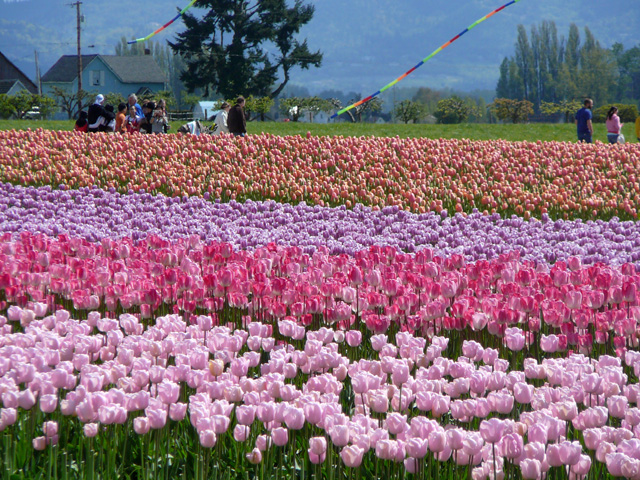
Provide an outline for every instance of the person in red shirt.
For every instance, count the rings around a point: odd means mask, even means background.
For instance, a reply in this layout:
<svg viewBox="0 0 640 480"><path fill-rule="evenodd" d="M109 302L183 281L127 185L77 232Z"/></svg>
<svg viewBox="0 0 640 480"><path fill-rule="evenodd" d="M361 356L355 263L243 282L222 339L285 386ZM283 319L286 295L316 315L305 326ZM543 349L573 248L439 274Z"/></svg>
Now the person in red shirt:
<svg viewBox="0 0 640 480"><path fill-rule="evenodd" d="M78 131L86 133L88 130L88 120L87 122L88 115L86 111L81 111L78 118L75 123L74 127L74 131Z"/></svg>
<svg viewBox="0 0 640 480"><path fill-rule="evenodd" d="M139 132L140 124L140 118L136 114L136 109L134 105L129 108L129 115L125 119L124 123L126 132L130 133Z"/></svg>

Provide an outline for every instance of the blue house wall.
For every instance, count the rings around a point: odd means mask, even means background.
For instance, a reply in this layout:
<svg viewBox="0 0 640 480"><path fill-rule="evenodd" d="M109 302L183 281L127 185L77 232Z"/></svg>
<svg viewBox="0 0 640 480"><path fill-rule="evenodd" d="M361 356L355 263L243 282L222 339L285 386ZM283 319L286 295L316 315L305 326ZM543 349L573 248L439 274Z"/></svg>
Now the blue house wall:
<svg viewBox="0 0 640 480"><path fill-rule="evenodd" d="M87 66L83 65L82 84L83 90L96 94L120 93L126 99L129 94L137 92L140 88L145 87L154 92L162 91L165 87L165 83L152 83L148 82L140 83L122 83L116 75L106 63L97 55ZM78 91L77 78L70 82L42 82L42 91L44 95L48 95L55 98L52 87L57 87L73 93ZM54 119L63 119L67 118L65 113L60 112L54 115ZM135 57L131 57L131 61L135 63Z"/></svg>

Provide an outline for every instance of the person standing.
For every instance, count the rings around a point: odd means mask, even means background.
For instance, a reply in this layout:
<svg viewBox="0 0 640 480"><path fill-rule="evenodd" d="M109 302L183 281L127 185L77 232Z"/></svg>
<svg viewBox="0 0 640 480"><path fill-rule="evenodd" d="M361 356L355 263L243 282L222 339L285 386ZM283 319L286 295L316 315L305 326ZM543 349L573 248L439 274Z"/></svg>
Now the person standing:
<svg viewBox="0 0 640 480"><path fill-rule="evenodd" d="M613 105L609 110L606 118L607 136L609 144L617 144L620 136L621 129L623 125L620 121L618 114L617 116L618 108Z"/></svg>
<svg viewBox="0 0 640 480"><path fill-rule="evenodd" d="M577 127L578 142L592 143L593 133L593 127L592 120L593 116L591 110L593 106L593 101L590 99L585 99L584 103L584 107L579 110L578 111L575 116L575 122Z"/></svg>
<svg viewBox="0 0 640 480"><path fill-rule="evenodd" d="M137 96L133 93L131 93L128 98L128 103L129 107L135 107L137 117L141 117L143 116L142 107L138 104L137 100Z"/></svg>
<svg viewBox="0 0 640 480"><path fill-rule="evenodd" d="M127 110L127 104L121 102L118 106L118 111L116 117L115 133L126 133L126 127L125 122Z"/></svg>
<svg viewBox="0 0 640 480"><path fill-rule="evenodd" d="M227 124L229 132L235 136L245 136L247 132L246 129L246 119L244 111L245 100L243 96L239 96L236 101L236 104L229 110L227 118Z"/></svg>
<svg viewBox="0 0 640 480"><path fill-rule="evenodd" d="M222 133L230 133L228 125L228 116L231 106L227 102L223 102L221 106L220 112L216 115L215 120L216 129L214 131L214 135L218 135Z"/></svg>
<svg viewBox="0 0 640 480"><path fill-rule="evenodd" d="M98 94L95 99L94 103L88 108L88 132L98 132L101 125L104 119L104 113L105 111L103 107L104 100L104 96L102 94Z"/></svg>

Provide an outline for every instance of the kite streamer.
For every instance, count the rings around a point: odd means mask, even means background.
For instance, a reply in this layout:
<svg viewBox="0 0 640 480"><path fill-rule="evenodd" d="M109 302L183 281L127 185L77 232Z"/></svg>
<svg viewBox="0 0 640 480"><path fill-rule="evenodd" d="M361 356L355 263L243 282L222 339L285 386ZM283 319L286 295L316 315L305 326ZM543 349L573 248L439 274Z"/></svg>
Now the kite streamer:
<svg viewBox="0 0 640 480"><path fill-rule="evenodd" d="M169 26L176 20L186 12L197 0L193 0L184 8L171 20L150 34L145 37L136 39L128 42L128 44L132 44L146 41Z"/></svg>
<svg viewBox="0 0 640 480"><path fill-rule="evenodd" d="M520 1L521 0L511 0L511 1L500 7L476 21L460 33L444 44L422 60L415 66L402 75L383 87L373 94L351 105L340 110L329 118L334 118L348 111L369 101L405 78L412 73L430 59L470 30L487 19L509 6Z"/></svg>

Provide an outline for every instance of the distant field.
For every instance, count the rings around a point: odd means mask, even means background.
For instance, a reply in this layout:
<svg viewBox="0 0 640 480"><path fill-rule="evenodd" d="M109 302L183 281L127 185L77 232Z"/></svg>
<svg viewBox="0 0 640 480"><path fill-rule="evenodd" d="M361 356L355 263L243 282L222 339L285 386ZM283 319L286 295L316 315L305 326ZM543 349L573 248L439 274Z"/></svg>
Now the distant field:
<svg viewBox="0 0 640 480"><path fill-rule="evenodd" d="M477 124L437 125L419 124L415 125L395 124L371 124L367 123L357 124L348 123L328 124L317 124L286 122L250 122L247 127L250 134L267 133L278 135L305 135L309 132L316 136L383 136L449 138L465 138L475 140L483 140L502 139L510 141L576 141L575 126L571 124ZM0 130L39 128L62 130L72 130L74 121L64 121L0 120ZM604 125L598 123L595 127L595 139L606 143L606 131ZM627 141L637 142L631 125L622 132L626 134ZM179 123L173 123L173 132L177 130Z"/></svg>

